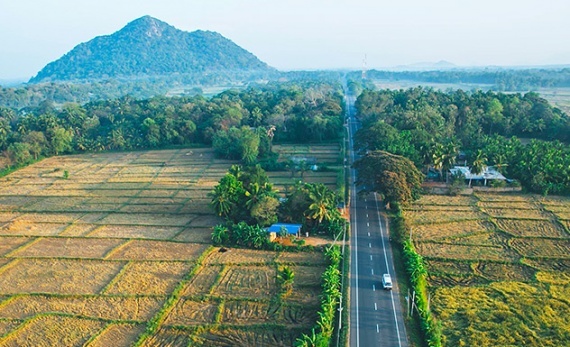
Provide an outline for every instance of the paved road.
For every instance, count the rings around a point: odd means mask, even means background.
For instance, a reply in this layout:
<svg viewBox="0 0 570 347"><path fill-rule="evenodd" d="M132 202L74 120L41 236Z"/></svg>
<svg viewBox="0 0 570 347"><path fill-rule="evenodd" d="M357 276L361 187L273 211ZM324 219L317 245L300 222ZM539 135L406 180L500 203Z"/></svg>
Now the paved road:
<svg viewBox="0 0 570 347"><path fill-rule="evenodd" d="M356 178L355 169L350 169L350 185L351 203L350 209L351 221L351 261L350 288L351 292L350 313L350 347L359 347L392 346L403 347L408 347L403 318L403 312L399 298L399 293L388 236L387 222L381 211L382 204L374 193L364 197L358 197L356 193L357 187L353 184ZM347 104L349 135L349 160L351 165L355 158L352 136L359 126L354 117L354 97L349 95L347 99ZM393 285L393 291L382 290L381 276L385 273L391 274Z"/></svg>

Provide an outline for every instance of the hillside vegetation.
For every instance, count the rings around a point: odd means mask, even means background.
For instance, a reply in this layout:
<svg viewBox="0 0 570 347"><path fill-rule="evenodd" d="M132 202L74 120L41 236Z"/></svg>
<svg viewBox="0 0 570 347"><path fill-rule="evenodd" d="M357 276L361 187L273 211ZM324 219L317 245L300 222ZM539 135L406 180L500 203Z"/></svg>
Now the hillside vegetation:
<svg viewBox="0 0 570 347"><path fill-rule="evenodd" d="M152 17L146 16L129 23L121 30L110 35L100 36L79 45L59 59L45 66L30 82L60 81L143 76L155 76L175 74L229 71L271 70L268 66L253 55L218 33L206 31L184 32Z"/></svg>

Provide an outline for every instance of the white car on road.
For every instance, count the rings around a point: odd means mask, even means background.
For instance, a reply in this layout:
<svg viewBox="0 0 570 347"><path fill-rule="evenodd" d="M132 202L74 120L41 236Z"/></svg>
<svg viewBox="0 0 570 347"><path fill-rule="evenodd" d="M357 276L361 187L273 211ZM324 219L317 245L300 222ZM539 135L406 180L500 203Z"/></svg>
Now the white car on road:
<svg viewBox="0 0 570 347"><path fill-rule="evenodd" d="M392 282L390 274L383 274L382 279L382 285L385 290L391 290L392 288Z"/></svg>

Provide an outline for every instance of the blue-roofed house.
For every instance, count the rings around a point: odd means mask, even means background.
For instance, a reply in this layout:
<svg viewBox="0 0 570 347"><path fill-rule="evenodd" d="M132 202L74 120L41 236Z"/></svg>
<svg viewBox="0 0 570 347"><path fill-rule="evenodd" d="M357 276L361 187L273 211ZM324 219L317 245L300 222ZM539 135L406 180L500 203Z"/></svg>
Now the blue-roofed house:
<svg viewBox="0 0 570 347"><path fill-rule="evenodd" d="M268 233L275 233L275 235L279 235L283 227L284 228L286 229L288 234L293 236L300 237L301 235L301 229L302 225L300 224L279 223L275 223L266 229Z"/></svg>

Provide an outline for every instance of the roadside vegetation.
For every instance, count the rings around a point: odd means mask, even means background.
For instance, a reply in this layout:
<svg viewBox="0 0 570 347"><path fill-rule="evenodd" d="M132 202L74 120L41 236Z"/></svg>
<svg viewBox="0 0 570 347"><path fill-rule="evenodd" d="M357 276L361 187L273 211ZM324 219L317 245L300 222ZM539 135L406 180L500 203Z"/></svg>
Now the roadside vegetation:
<svg viewBox="0 0 570 347"><path fill-rule="evenodd" d="M363 91L357 102L362 128L356 135L356 145L364 156L355 165L363 176L358 182L384 195L395 213L392 223L392 239L399 246L408 277L413 300L408 298L408 315L417 320L424 346L488 346L505 345L558 346L569 340L564 314L570 307L560 295L568 290L568 256L570 237L568 214L570 203L567 197L557 196L570 194L570 149L567 136L570 123L570 118L534 93L512 94L455 91L446 93L422 88L394 91ZM451 184L464 181L446 174L453 165L468 165L473 172L481 172L484 166L493 165L506 176L520 181L524 190L541 195L502 193L479 193L469 196L448 196L400 194L398 199L390 199L390 187L403 187L402 182L394 184L375 158L395 155L409 158L407 167L417 167L434 179ZM400 166L400 177L407 177Z"/></svg>

